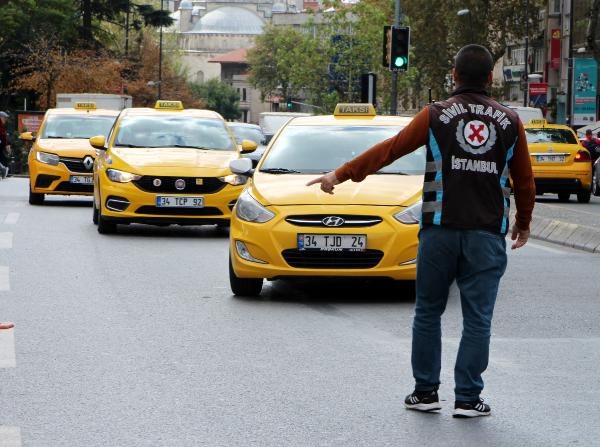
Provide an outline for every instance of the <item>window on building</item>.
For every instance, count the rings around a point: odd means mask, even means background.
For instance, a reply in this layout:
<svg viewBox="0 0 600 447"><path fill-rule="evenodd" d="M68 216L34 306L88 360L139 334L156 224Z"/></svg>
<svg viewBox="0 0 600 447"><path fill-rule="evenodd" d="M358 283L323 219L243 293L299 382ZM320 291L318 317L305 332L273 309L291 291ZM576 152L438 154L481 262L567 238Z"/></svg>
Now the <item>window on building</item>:
<svg viewBox="0 0 600 447"><path fill-rule="evenodd" d="M243 122L248 122L248 112L249 111L245 110L243 112ZM244 90L245 92L245 89Z"/></svg>
<svg viewBox="0 0 600 447"><path fill-rule="evenodd" d="M246 88L243 88L242 91L242 101L247 101L247 92Z"/></svg>

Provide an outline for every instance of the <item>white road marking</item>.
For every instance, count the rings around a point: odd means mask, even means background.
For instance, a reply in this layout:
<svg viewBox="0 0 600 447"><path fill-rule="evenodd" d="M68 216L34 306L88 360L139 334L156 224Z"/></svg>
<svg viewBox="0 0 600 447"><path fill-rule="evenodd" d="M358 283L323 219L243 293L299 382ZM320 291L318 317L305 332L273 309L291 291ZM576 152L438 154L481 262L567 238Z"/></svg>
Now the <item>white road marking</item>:
<svg viewBox="0 0 600 447"><path fill-rule="evenodd" d="M13 225L17 223L20 216L20 213L15 212L12 212L8 213L4 221L5 224L9 225Z"/></svg>
<svg viewBox="0 0 600 447"><path fill-rule="evenodd" d="M0 266L0 291L9 291L10 289L9 271L9 267L7 266Z"/></svg>
<svg viewBox="0 0 600 447"><path fill-rule="evenodd" d="M0 232L0 249L8 249L12 248L13 238L13 233L11 232Z"/></svg>
<svg viewBox="0 0 600 447"><path fill-rule="evenodd" d="M18 427L4 426L0 426L0 447L21 447L22 444L20 428Z"/></svg>
<svg viewBox="0 0 600 447"><path fill-rule="evenodd" d="M555 248L548 247L544 245L533 243L529 241L527 244L528 245L533 248L534 248L557 254L566 255L564 254L569 254L569 252L564 250L562 250Z"/></svg>
<svg viewBox="0 0 600 447"><path fill-rule="evenodd" d="M14 329L10 329L6 330L0 330L0 368L16 368L15 340L14 335ZM1 443L1 436L0 441Z"/></svg>

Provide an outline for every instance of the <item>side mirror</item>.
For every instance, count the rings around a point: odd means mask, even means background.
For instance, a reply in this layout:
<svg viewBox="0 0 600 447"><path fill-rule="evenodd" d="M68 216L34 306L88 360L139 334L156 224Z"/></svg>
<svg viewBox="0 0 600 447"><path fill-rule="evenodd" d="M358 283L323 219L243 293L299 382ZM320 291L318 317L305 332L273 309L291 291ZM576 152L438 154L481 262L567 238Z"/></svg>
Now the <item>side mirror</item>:
<svg viewBox="0 0 600 447"><path fill-rule="evenodd" d="M20 139L26 141L33 141L35 137L34 136L32 132L25 132L20 134Z"/></svg>
<svg viewBox="0 0 600 447"><path fill-rule="evenodd" d="M248 176L252 175L253 166L252 165L252 160L245 158L241 158L239 159L235 159L230 162L229 166L232 173L240 175Z"/></svg>
<svg viewBox="0 0 600 447"><path fill-rule="evenodd" d="M89 141L90 144L93 148L101 150L106 150L106 139L104 136L100 135L101 136L95 136L90 138Z"/></svg>
<svg viewBox="0 0 600 447"><path fill-rule="evenodd" d="M250 153L254 151L255 151L258 146L258 144L254 141L246 139L242 141L241 146L241 153L245 154L246 153Z"/></svg>

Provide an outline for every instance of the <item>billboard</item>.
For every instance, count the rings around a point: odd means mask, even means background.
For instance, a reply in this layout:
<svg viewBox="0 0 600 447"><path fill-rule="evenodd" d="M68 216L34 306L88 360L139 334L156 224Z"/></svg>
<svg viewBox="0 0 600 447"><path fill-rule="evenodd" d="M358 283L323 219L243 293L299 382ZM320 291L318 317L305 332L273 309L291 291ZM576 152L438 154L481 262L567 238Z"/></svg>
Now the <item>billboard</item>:
<svg viewBox="0 0 600 447"><path fill-rule="evenodd" d="M586 125L596 121L596 100L598 89L598 65L595 59L591 58L574 58L573 91L573 119L571 125Z"/></svg>
<svg viewBox="0 0 600 447"><path fill-rule="evenodd" d="M17 111L17 124L19 133L30 132L37 133L44 117L45 112L37 111Z"/></svg>
<svg viewBox="0 0 600 447"><path fill-rule="evenodd" d="M536 107L544 110L547 106L547 101L548 83L529 83L529 107Z"/></svg>

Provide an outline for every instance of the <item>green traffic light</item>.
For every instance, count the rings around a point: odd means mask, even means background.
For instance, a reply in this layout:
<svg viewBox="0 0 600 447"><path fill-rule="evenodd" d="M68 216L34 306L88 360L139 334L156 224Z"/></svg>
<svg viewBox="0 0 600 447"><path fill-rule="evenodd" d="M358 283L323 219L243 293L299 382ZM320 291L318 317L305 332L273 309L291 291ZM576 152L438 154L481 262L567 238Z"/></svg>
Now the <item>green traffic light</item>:
<svg viewBox="0 0 600 447"><path fill-rule="evenodd" d="M396 57L395 62L394 60L394 65L397 67L402 67L406 65L406 58L402 57Z"/></svg>

